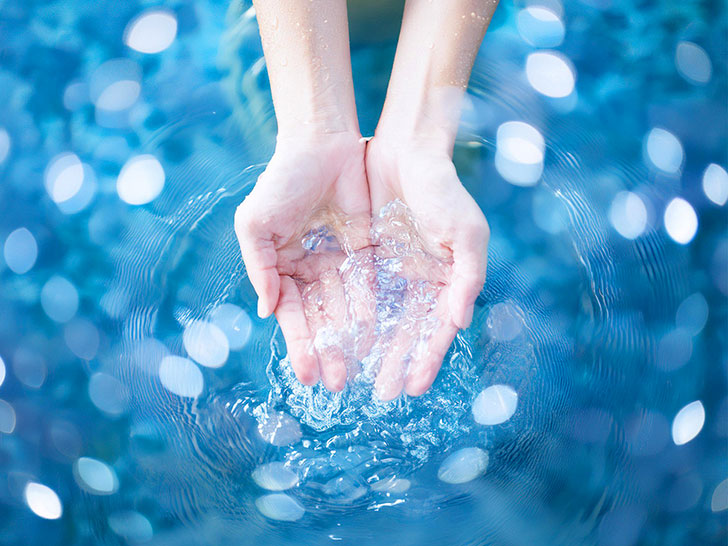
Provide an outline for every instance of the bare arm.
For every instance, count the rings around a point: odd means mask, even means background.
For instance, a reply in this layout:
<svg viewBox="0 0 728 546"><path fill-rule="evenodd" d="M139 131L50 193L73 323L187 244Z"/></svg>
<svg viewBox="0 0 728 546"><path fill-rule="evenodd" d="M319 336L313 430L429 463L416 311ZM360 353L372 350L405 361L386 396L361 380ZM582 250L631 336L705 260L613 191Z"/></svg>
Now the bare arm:
<svg viewBox="0 0 728 546"><path fill-rule="evenodd" d="M348 132L358 133L359 129L356 115L349 48L346 0L293 1L289 0L254 0L268 71L280 138L309 134L322 134Z"/></svg>
<svg viewBox="0 0 728 546"><path fill-rule="evenodd" d="M347 357L342 350L315 343L317 332L331 329L338 330L348 319L348 308L330 294L344 294L346 289L337 270L345 258L344 252L327 255L306 252L300 241L305 233L324 224L323 213L348 219L364 218L362 222L350 221L339 227L340 241L367 243L371 211L364 162L365 144L361 141L354 101L345 0L254 0L268 71L278 126L278 133L275 151L264 172L236 212L235 227L248 276L258 296L258 313L263 319L274 313L284 336L291 365L301 383L312 385L321 379L327 388L336 391L343 389L347 379ZM350 296L365 309L373 296ZM304 296L308 293L323 293L321 302ZM358 317L362 323L371 324L371 319Z"/></svg>
<svg viewBox="0 0 728 546"><path fill-rule="evenodd" d="M460 116L462 100L479 47L497 5L497 0L457 0L441 1L407 0L394 65L382 114L377 130L377 136L382 138L425 140L451 154Z"/></svg>

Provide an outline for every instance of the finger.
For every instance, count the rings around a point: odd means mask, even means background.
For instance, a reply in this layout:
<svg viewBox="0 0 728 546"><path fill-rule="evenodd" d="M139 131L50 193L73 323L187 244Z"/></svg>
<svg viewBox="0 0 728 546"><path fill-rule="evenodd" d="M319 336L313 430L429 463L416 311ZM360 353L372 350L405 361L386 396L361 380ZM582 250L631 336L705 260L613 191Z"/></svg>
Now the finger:
<svg viewBox="0 0 728 546"><path fill-rule="evenodd" d="M445 356L458 330L457 326L448 315L445 304L448 300L447 288L443 288L439 305L440 323L426 343L418 350L409 367L404 387L406 393L410 396L419 396L425 393L432 385L439 371Z"/></svg>
<svg viewBox="0 0 728 546"><path fill-rule="evenodd" d="M455 325L460 328L467 328L472 320L474 304L483 287L485 281L487 262L487 248L489 233L484 217L483 224L464 231L461 237L453 243L453 258L452 275L450 280L448 301L450 314Z"/></svg>
<svg viewBox="0 0 728 546"><path fill-rule="evenodd" d="M347 314L346 323L355 325L353 344L353 358L360 360L368 355L376 340L375 328L376 314L376 305L375 288L376 275L374 267L373 254L372 249L364 249L353 258L351 264L347 259L339 270L344 286L344 291L346 295Z"/></svg>
<svg viewBox="0 0 728 546"><path fill-rule="evenodd" d="M300 292L294 280L288 276L280 277L280 298L275 310L275 314L285 339L291 365L299 381L305 385L315 385L319 378L319 363L313 348L313 341L305 316Z"/></svg>
<svg viewBox="0 0 728 546"><path fill-rule="evenodd" d="M347 370L345 356L341 347L335 344L331 344L317 349L320 365L321 377L325 387L332 392L338 392L342 390L346 384L347 378Z"/></svg>
<svg viewBox="0 0 728 546"><path fill-rule="evenodd" d="M402 391L404 384L405 374L408 358L413 339L413 331L409 328L398 328L394 338L390 342L384 355L382 361L375 383L375 391L379 399L383 401L390 401L397 397Z"/></svg>
<svg viewBox="0 0 728 546"><path fill-rule="evenodd" d="M262 318L267 318L276 308L280 294L280 284L279 275L276 267L277 263L277 254L273 242L269 240L262 239L254 235L248 220L244 214L236 214L235 228L247 274L258 296L258 315Z"/></svg>
<svg viewBox="0 0 728 546"><path fill-rule="evenodd" d="M344 352L344 345L347 341L343 337L345 331L346 305L343 283L341 278L336 270L330 270L320 276L319 281L311 286L305 305L305 310L312 332L315 332L314 345L319 359L321 378L326 388L333 392L339 392L344 388L347 378L346 358ZM319 306L313 303L317 301L323 302Z"/></svg>

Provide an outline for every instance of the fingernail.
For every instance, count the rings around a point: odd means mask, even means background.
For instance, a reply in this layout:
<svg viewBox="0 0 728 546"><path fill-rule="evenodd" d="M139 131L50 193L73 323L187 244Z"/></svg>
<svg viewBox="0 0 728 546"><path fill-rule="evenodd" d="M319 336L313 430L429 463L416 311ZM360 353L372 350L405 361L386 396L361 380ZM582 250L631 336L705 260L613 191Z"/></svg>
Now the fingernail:
<svg viewBox="0 0 728 546"><path fill-rule="evenodd" d="M265 309L263 305L263 300L259 298L258 301L257 308L257 312L258 316L262 319L266 318Z"/></svg>

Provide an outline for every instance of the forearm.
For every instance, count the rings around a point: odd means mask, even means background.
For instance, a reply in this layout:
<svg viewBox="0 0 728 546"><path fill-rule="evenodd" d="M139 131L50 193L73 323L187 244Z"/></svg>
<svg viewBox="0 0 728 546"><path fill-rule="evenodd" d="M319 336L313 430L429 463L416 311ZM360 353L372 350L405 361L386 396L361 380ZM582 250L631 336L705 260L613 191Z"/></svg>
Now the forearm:
<svg viewBox="0 0 728 546"><path fill-rule="evenodd" d="M459 121L463 96L466 90L473 64L485 32L497 5L497 0L453 0L443 1L407 0L395 60L385 103L377 130L377 136L395 141L410 139L427 142L451 155Z"/></svg>
<svg viewBox="0 0 728 546"><path fill-rule="evenodd" d="M315 0L311 1L271 0L254 0L269 77L278 126L279 138L298 137L302 134L321 134L351 132L358 133L350 59L346 0Z"/></svg>

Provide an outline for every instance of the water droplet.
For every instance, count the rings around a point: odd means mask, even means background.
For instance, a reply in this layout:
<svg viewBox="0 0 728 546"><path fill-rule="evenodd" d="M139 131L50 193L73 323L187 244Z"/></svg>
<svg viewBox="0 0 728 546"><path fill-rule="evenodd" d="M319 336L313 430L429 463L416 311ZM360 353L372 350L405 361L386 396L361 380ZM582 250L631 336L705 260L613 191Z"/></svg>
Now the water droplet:
<svg viewBox="0 0 728 546"><path fill-rule="evenodd" d="M207 367L214 368L218 368L224 365L228 358L229 354L229 344L225 333L217 326L210 322L198 320L189 324L185 329L183 336L183 342L186 350L190 357L200 364Z"/></svg>
<svg viewBox="0 0 728 546"><path fill-rule="evenodd" d="M711 498L711 511L716 512L723 511L728 509L728 479L725 479L717 485L715 489Z"/></svg>
<svg viewBox="0 0 728 546"><path fill-rule="evenodd" d="M153 536L153 529L151 524L147 518L138 512L129 510L125 511L118 511L111 514L108 518L108 524L114 533L132 543L140 543L149 541Z"/></svg>
<svg viewBox="0 0 728 546"><path fill-rule="evenodd" d="M16 425L16 414L12 405L4 400L0 399L0 433L8 434L12 434Z"/></svg>
<svg viewBox="0 0 728 546"><path fill-rule="evenodd" d="M676 242L684 245L690 243L695 236L698 228L698 218L692 206L685 200L681 198L675 198L667 205L664 215L664 220L665 228L669 236Z"/></svg>
<svg viewBox="0 0 728 546"><path fill-rule="evenodd" d="M704 171L702 182L703 191L708 199L717 205L722 206L728 201L728 173L724 168L712 162Z"/></svg>
<svg viewBox="0 0 728 546"><path fill-rule="evenodd" d="M277 446L283 446L295 443L299 441L302 435L299 423L292 417L286 413L275 411L271 411L261 414L258 418L258 430L262 438L266 441Z"/></svg>
<svg viewBox="0 0 728 546"><path fill-rule="evenodd" d="M6 265L15 273L21 275L26 273L32 269L35 264L38 254L38 248L35 237L27 228L22 227L15 230L9 234L4 244L3 253Z"/></svg>

